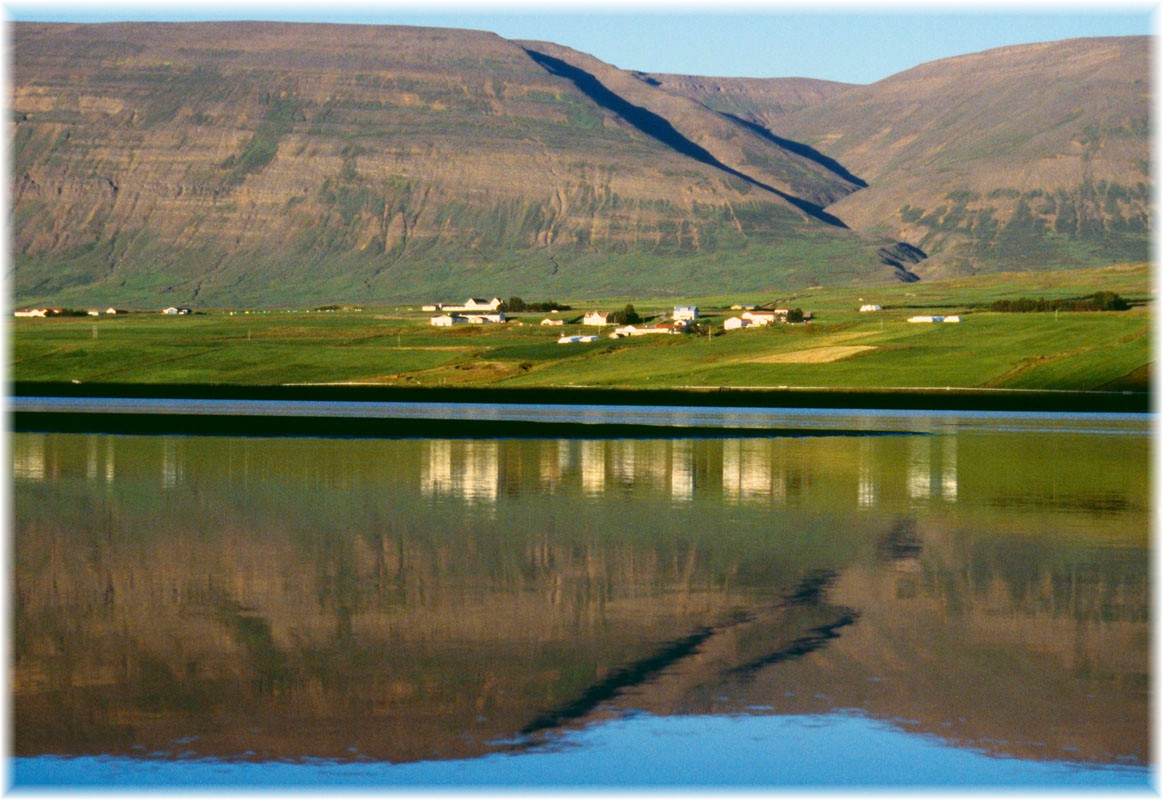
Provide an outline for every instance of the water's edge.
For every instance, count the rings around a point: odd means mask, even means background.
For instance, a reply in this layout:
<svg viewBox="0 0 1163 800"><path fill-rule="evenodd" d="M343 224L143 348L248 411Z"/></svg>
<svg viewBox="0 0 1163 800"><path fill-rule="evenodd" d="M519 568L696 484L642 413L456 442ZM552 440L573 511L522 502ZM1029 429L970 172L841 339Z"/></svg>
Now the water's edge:
<svg viewBox="0 0 1163 800"><path fill-rule="evenodd" d="M239 385L16 382L10 386L10 397L213 399L299 401L553 405L760 408L866 409L1066 412L1071 413L1146 413L1152 409L1151 393L1127 392L982 389L953 388L939 389L799 389L795 388L743 389L725 387L714 389L616 389L591 387L501 388L394 387L370 385L285 385L243 386Z"/></svg>

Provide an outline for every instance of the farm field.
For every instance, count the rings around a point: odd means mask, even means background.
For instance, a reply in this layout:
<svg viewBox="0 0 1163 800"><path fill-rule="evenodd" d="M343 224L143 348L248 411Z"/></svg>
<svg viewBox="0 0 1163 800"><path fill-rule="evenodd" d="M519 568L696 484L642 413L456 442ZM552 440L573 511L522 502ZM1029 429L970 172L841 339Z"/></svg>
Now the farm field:
<svg viewBox="0 0 1163 800"><path fill-rule="evenodd" d="M434 327L419 306L328 312L303 310L211 311L176 318L145 312L118 316L17 319L10 322L10 378L18 382L50 382L261 385L352 384L437 387L467 386L652 388L759 387L872 389L963 388L1148 391L1151 368L1151 278L1148 264L1066 272L1006 274L886 287L822 288L782 297L620 298L574 305L568 312L512 314L507 324ZM699 304L704 333L609 339L610 325L595 343L557 344L561 335L600 332L579 322L586 310L621 310L629 301L644 319L668 313L676 302ZM1119 312L1000 313L987 310L995 300L1025 297L1055 299L1082 297L1099 290L1118 292L1133 308ZM815 316L810 324L722 332L733 302L799 307ZM906 321L918 314L958 314L960 324L919 324ZM859 313L861 303L878 303L883 311ZM545 317L564 319L563 326L540 326Z"/></svg>

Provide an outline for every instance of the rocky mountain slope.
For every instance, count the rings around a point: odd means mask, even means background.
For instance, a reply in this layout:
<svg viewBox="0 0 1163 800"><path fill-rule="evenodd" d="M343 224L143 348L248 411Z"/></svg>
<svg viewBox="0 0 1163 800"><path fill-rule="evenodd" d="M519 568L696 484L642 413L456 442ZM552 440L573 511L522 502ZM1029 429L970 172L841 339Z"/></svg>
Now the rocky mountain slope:
<svg viewBox="0 0 1163 800"><path fill-rule="evenodd" d="M950 107L965 93L950 76L969 70L997 85L1014 72L1009 54L988 54L926 66L867 88L804 80L699 79L626 72L556 44L509 41L490 33L422 28L256 23L110 24L92 25L21 23L12 25L12 283L17 303L252 305L407 300L481 293L563 297L770 291L823 283L910 280L945 269L975 270L1014 266L988 247L987 222L1028 232L1027 266L1054 267L1145 257L1148 222L1146 43L1132 39L1029 49L1016 80L1029 81L1046 61L1060 77L1054 92L1076 98L1061 119L1062 100L1036 105L1020 117L987 108L990 90L977 94L969 116L994 120L982 134L996 151L968 142ZM1073 199L1074 227L1061 200L1049 236L1036 236L1022 214L1040 219L1059 187ZM894 137L882 130L904 101L914 110ZM1101 70L1089 65L1112 47L1122 60ZM1050 240L1073 255L1068 264L1041 244ZM1030 146L1003 148L1017 135L1034 140ZM1125 169L1137 153L1140 173Z"/></svg>
<svg viewBox="0 0 1163 800"><path fill-rule="evenodd" d="M1149 158L1151 96L1148 36L1077 40L1011 47L926 64L868 86L833 88L797 106L738 89L715 92L712 106L729 112L747 98L742 117L831 156L868 183L868 189L841 199L828 209L856 229L878 231L918 246L930 256L916 271L925 277L995 269L1059 268L1106 261L1147 260L1152 215Z"/></svg>

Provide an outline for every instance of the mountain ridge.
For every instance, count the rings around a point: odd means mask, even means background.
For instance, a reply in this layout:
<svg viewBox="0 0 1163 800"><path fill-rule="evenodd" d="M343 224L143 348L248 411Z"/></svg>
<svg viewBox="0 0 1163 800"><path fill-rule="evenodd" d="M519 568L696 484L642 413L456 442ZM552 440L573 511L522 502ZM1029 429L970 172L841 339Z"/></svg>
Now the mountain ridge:
<svg viewBox="0 0 1163 800"><path fill-rule="evenodd" d="M859 149L852 107L884 117L886 80L867 87L806 79L724 79L630 73L558 44L507 40L489 32L428 28L269 23L106 23L95 25L13 24L12 143L13 283L16 302L188 302L224 305L343 301L377 302L480 293L569 296L770 291L826 283L907 281L948 268L968 272L992 268L987 256L941 268L942 250L963 246L966 232L937 237L923 224L932 192L901 189L915 165L887 167ZM1125 227L1116 257L1132 256L1145 247L1150 224L1145 175L1113 202ZM1136 154L1147 160L1139 105L1150 105L1148 93L1110 92L1130 122L1118 168Z"/></svg>

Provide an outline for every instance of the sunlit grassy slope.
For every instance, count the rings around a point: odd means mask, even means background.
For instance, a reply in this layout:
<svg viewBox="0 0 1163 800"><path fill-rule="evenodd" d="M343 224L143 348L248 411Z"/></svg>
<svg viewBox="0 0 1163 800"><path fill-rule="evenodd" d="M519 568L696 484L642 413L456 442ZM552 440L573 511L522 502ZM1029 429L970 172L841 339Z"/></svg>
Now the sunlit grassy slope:
<svg viewBox="0 0 1163 800"><path fill-rule="evenodd" d="M700 305L708 335L654 336L566 345L556 343L561 333L596 332L577 324L585 308L620 309L629 301L645 316L670 312L672 301L617 297L556 315L567 322L563 327L541 327L545 314L521 314L508 324L437 329L417 307L329 313L293 311L165 317L157 314L13 321L11 378L18 381L132 382L256 385L345 382L420 386L605 387L638 388L687 387L970 388L1147 390L1153 357L1150 339L1150 273L1147 264L1076 272L1002 275L883 288L824 289L787 297L690 298ZM1125 312L1000 314L985 310L995 299L1023 297L1080 297L1099 289L1118 292L1136 305ZM719 333L731 303L774 303L814 312L813 324ZM906 320L915 314L961 314L961 324L915 324ZM864 302L882 305L881 313L859 313Z"/></svg>

